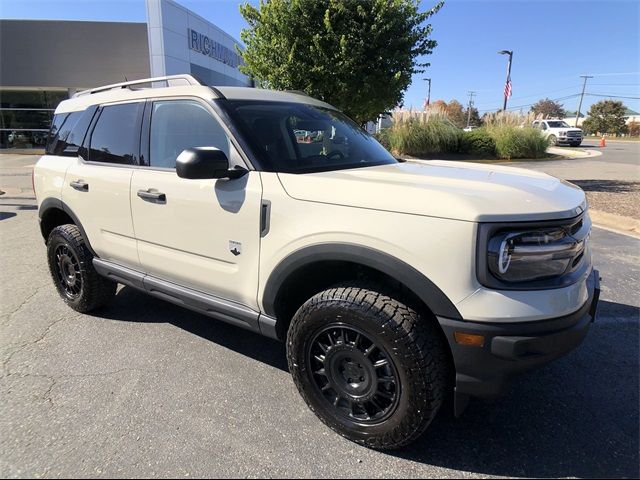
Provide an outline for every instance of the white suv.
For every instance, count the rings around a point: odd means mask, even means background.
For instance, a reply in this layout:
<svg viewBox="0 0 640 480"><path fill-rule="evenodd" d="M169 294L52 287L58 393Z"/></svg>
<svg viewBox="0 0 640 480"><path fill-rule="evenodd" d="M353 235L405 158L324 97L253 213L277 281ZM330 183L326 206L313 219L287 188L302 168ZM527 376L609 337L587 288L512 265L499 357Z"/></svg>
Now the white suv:
<svg viewBox="0 0 640 480"><path fill-rule="evenodd" d="M570 127L564 120L537 120L532 123L533 127L541 130L543 136L548 139L550 145L570 144L570 146L577 147L582 143L583 137L582 129Z"/></svg>
<svg viewBox="0 0 640 480"><path fill-rule="evenodd" d="M600 280L592 265L589 243L590 223L584 193L574 185L540 173L499 166L440 161L413 163L396 160L374 139L331 105L300 94L247 88L205 86L185 75L112 85L80 93L57 107L45 154L35 166L34 183L51 274L62 299L73 309L84 313L105 306L121 283L233 325L286 341L289 368L301 395L322 421L346 438L374 448L395 448L412 442L426 429L445 400L453 397L455 414L461 414L470 396L488 397L500 394L512 374L546 363L580 344L595 316Z"/></svg>

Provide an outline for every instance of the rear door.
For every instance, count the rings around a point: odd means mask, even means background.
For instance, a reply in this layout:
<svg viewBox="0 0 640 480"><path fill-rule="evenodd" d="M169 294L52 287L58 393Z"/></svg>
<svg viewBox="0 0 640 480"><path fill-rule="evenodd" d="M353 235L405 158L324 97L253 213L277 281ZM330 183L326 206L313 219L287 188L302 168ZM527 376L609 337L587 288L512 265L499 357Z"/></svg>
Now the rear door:
<svg viewBox="0 0 640 480"><path fill-rule="evenodd" d="M140 268L132 222L129 190L133 170L139 163L140 133L144 102L131 102L100 106L94 118L78 154L77 160L67 170L61 198L79 219L94 250L100 257L136 269Z"/></svg>
<svg viewBox="0 0 640 480"><path fill-rule="evenodd" d="M143 148L146 165L134 170L131 185L131 207L141 266L144 272L179 285L240 303L257 310L257 291L260 239L260 221L262 194L262 186L259 172L251 171L239 179L212 179L198 180L178 178L175 168L176 157L186 148L202 146L216 147L226 153L231 165L246 166L226 129L218 119L211 106L198 99L163 99L148 102L143 131L143 145L148 141L148 149Z"/></svg>

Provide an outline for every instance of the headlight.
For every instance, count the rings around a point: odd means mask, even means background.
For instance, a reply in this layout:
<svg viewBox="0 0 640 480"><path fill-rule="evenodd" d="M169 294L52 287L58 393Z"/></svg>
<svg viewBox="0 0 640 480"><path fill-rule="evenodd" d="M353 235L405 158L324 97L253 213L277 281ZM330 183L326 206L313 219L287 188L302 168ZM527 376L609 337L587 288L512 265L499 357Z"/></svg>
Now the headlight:
<svg viewBox="0 0 640 480"><path fill-rule="evenodd" d="M564 136L566 135L566 131L560 131L559 134L560 136Z"/></svg>
<svg viewBox="0 0 640 480"><path fill-rule="evenodd" d="M483 285L498 289L554 288L575 282L591 265L590 252L588 248L588 241L591 223L587 214L579 218L550 225L551 222L540 222L521 226L493 224L481 224L480 229L478 268L478 278Z"/></svg>
<svg viewBox="0 0 640 480"><path fill-rule="evenodd" d="M582 247L582 242L578 242L561 229L549 229L524 232L502 232L491 238L488 247L488 266L491 273L501 280L509 282L518 282L531 281L561 275L566 271L572 259Z"/></svg>

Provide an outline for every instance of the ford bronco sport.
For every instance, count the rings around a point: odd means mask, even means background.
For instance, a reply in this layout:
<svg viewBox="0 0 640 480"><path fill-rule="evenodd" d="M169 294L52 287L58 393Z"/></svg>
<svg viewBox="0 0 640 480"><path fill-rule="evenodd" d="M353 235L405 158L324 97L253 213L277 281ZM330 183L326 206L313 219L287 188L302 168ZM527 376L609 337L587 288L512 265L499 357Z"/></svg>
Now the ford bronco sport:
<svg viewBox="0 0 640 480"><path fill-rule="evenodd" d="M203 86L191 76L181 75L112 85L78 93L57 107L45 153L34 169L34 184L52 279L64 302L82 313L102 307L115 295L118 282L225 322L286 342L288 366L302 398L323 422L346 438L374 448L396 448L409 443L423 433L445 401L453 402L453 412L459 416L470 397L492 397L502 392L513 374L541 365L568 352L582 341L595 317L599 288L599 274L593 270L589 242L591 224L583 191L573 185L541 173L507 167L446 161L402 162L393 157L378 142L329 104L297 93L248 88Z"/></svg>

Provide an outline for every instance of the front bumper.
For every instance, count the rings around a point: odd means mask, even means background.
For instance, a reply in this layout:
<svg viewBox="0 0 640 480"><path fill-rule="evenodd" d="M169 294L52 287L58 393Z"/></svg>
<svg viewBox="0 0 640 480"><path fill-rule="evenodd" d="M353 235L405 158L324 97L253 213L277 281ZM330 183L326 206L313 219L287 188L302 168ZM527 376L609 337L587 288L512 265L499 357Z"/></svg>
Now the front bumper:
<svg viewBox="0 0 640 480"><path fill-rule="evenodd" d="M559 137L558 138L558 143L581 143L583 139L582 137L575 137L561 136Z"/></svg>
<svg viewBox="0 0 640 480"><path fill-rule="evenodd" d="M462 413L470 396L483 397L494 397L504 392L509 380L513 375L542 365L564 355L579 345L587 334L591 323L595 320L599 295L599 274L597 270L593 270L587 281L589 298L579 310L567 316L539 321L515 323L486 323L462 321L438 317L452 351L456 372L456 381L455 390L456 396L455 415ZM482 335L485 342L480 346L464 345L456 342L455 335L456 331L460 334Z"/></svg>

